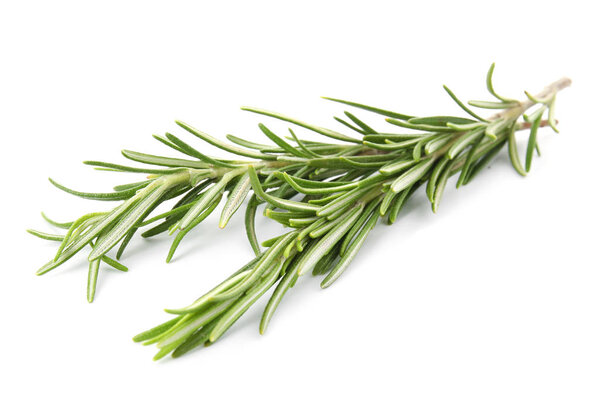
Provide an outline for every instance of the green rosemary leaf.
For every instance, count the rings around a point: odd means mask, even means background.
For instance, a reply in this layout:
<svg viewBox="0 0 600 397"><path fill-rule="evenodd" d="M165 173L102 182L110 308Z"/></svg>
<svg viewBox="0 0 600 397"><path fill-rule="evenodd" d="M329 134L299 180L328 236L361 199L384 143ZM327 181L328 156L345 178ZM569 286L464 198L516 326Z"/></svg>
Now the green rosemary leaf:
<svg viewBox="0 0 600 397"><path fill-rule="evenodd" d="M173 351L172 356L173 358L177 358L208 341L209 336L212 331L218 320L216 319L205 325L200 329L190 336L186 341L181 344Z"/></svg>
<svg viewBox="0 0 600 397"><path fill-rule="evenodd" d="M267 160L274 160L275 156L265 154L233 146L225 142L219 140L205 133L198 130L183 122L176 120L176 124L183 128L194 135L203 140L214 146L231 153L246 157Z"/></svg>
<svg viewBox="0 0 600 397"><path fill-rule="evenodd" d="M410 189L405 189L398 195L396 197L390 209L388 219L388 224L392 224L396 221L398 214L401 210L406 202L409 196L420 186L420 182L416 182Z"/></svg>
<svg viewBox="0 0 600 397"><path fill-rule="evenodd" d="M100 260L101 259L97 259L89 262L88 278L87 287L87 299L89 303L93 302L95 294L98 275Z"/></svg>
<svg viewBox="0 0 600 397"><path fill-rule="evenodd" d="M485 126L488 123L478 122L472 122L474 123L466 124L461 124L447 123L447 126L451 128L456 131L468 131L473 130L477 128Z"/></svg>
<svg viewBox="0 0 600 397"><path fill-rule="evenodd" d="M340 103L368 111L385 116L403 120L407 120L413 117L399 113L378 108L361 104L354 102L338 99L327 97L321 97L324 99Z"/></svg>
<svg viewBox="0 0 600 397"><path fill-rule="evenodd" d="M287 245L295 239L298 233L296 232L290 232L281 236L280 236L276 243L274 244L268 249L257 263L252 272L237 285L226 291L220 293L212 299L221 300L232 298L240 295L252 287L253 285L281 256Z"/></svg>
<svg viewBox="0 0 600 397"><path fill-rule="evenodd" d="M330 215L337 211L342 210L347 207L353 204L371 188L370 186L366 186L368 187L356 188L348 192L331 202L324 206L319 209L316 213L319 216L325 217Z"/></svg>
<svg viewBox="0 0 600 397"><path fill-rule="evenodd" d="M435 191L431 200L432 204L432 212L436 213L440 203L442 195L453 167L452 168L453 161L450 161L447 167L446 166L437 179L435 187Z"/></svg>
<svg viewBox="0 0 600 397"><path fill-rule="evenodd" d="M117 261L105 255L101 256L101 260L110 266L120 271L124 272L128 272L128 268Z"/></svg>
<svg viewBox="0 0 600 397"><path fill-rule="evenodd" d="M138 203L131 208L126 215L119 220L111 230L111 232L101 236L89 256L90 261L97 259L104 254L120 241L130 229L138 222L140 217L166 192L169 186L165 185L153 187L149 186L150 189L145 193L144 197L140 199Z"/></svg>
<svg viewBox="0 0 600 397"><path fill-rule="evenodd" d="M63 241L65 237L65 235L59 235L46 233L31 229L27 229L26 231L30 234L39 238L52 241Z"/></svg>
<svg viewBox="0 0 600 397"><path fill-rule="evenodd" d="M178 224L178 228L183 230L194 221L194 219L210 205L216 196L222 193L229 182L234 178L243 173L244 169L240 168L228 172L223 175L220 181L207 190L200 199L195 204L184 216Z"/></svg>
<svg viewBox="0 0 600 397"><path fill-rule="evenodd" d="M482 136L486 128L481 127L472 131L464 133L462 136L455 140L451 147L447 150L446 156L450 159L454 158L461 152L470 144Z"/></svg>
<svg viewBox="0 0 600 397"><path fill-rule="evenodd" d="M205 155L201 153L180 139L174 135L166 132L166 137L172 142L179 147L185 150L186 152L195 157L198 158L204 162L214 165L218 167L231 168L236 167L233 164L221 161Z"/></svg>
<svg viewBox="0 0 600 397"><path fill-rule="evenodd" d="M298 277L297 271L299 265L299 261L292 258L288 261L292 264L286 271L285 275L284 275L271 296L263 312L259 328L260 334L264 334L276 309L287 291L293 283L294 279Z"/></svg>
<svg viewBox="0 0 600 397"><path fill-rule="evenodd" d="M291 128L288 128L288 130L292 136L293 139L298 145L306 157L311 158L317 158L322 156L312 150L299 139L298 138Z"/></svg>
<svg viewBox="0 0 600 397"><path fill-rule="evenodd" d="M237 285L242 281L250 274L257 263L262 257L264 253L261 253L255 257L244 266L230 276L224 281L207 293L203 295L192 304L180 309L166 309L165 311L172 314L185 314L194 313L203 310L212 302L214 297L220 293L229 289Z"/></svg>
<svg viewBox="0 0 600 397"><path fill-rule="evenodd" d="M152 182L152 180L146 180L144 181L131 183L113 186L113 190L117 192L130 190L133 189L138 189L138 190L146 186Z"/></svg>
<svg viewBox="0 0 600 397"><path fill-rule="evenodd" d="M431 132L451 132L454 130L446 126L447 125L442 126L438 126L425 124L417 124L391 118L387 118L386 120L388 123L409 129Z"/></svg>
<svg viewBox="0 0 600 397"><path fill-rule="evenodd" d="M541 119L541 115L533 121L528 141L526 152L525 171L528 172L530 171L533 156L533 152L537 143L537 131L540 125Z"/></svg>
<svg viewBox="0 0 600 397"><path fill-rule="evenodd" d="M41 212L41 215L44 220L51 225L52 225L59 228L65 229L69 229L71 226L73 222L68 222L60 223L62 222L57 222L51 219L43 212Z"/></svg>
<svg viewBox="0 0 600 397"><path fill-rule="evenodd" d="M488 101L470 100L472 101L468 101L468 104L475 107L487 109L507 109L516 106L517 104L513 102L492 102Z"/></svg>
<svg viewBox="0 0 600 397"><path fill-rule="evenodd" d="M426 189L426 194L430 202L433 203L434 199L435 188L439 177L442 173L449 161L448 157L444 157L437 162L431 173Z"/></svg>
<svg viewBox="0 0 600 397"><path fill-rule="evenodd" d="M344 111L344 114L352 121L358 126L362 129L361 132L363 135L372 134L377 134L377 132L372 128L350 112Z"/></svg>
<svg viewBox="0 0 600 397"><path fill-rule="evenodd" d="M163 333L168 330L179 321L179 318L174 318L161 324L146 331L140 333L134 336L133 339L134 342L142 342L154 338L154 337Z"/></svg>
<svg viewBox="0 0 600 397"><path fill-rule="evenodd" d="M526 176L527 174L520 161L517 147L516 142L515 133L514 129L508 134L508 144L509 156L514 169L522 176Z"/></svg>
<svg viewBox="0 0 600 397"><path fill-rule="evenodd" d="M391 189L389 189L384 196L380 206L379 209L379 215L384 216L391 204L397 193L395 192Z"/></svg>
<svg viewBox="0 0 600 397"><path fill-rule="evenodd" d="M191 316L185 321L178 324L169 331L168 334L164 335L157 344L157 348L172 351L181 344L192 334L200 328L219 316L229 308L233 303L232 299L228 301L218 302L214 304L206 309Z"/></svg>
<svg viewBox="0 0 600 397"><path fill-rule="evenodd" d="M314 239L320 237L339 224L345 219L343 216L339 216L332 220L327 222L316 228L309 233L309 237Z"/></svg>
<svg viewBox="0 0 600 397"><path fill-rule="evenodd" d="M113 163L104 162L98 161L84 161L83 163L87 165L98 167L102 167L103 170L118 171L124 172L141 173L155 175L170 174L179 172L185 168L154 169L144 168L125 166Z"/></svg>
<svg viewBox="0 0 600 397"><path fill-rule="evenodd" d="M256 286L232 305L216 324L209 337L209 341L213 342L220 338L225 331L242 315L246 312L251 305L259 298L276 282L283 263L281 263L277 268L268 275Z"/></svg>
<svg viewBox="0 0 600 397"><path fill-rule="evenodd" d="M322 207L320 207L315 205L284 199L265 193L261 186L253 166L248 167L248 171L253 189L257 196L271 204L279 208L293 211L314 213Z"/></svg>
<svg viewBox="0 0 600 397"><path fill-rule="evenodd" d="M451 140L455 135L453 134L441 134L436 137L428 141L425 145L424 150L427 155L431 154L439 150Z"/></svg>
<svg viewBox="0 0 600 397"><path fill-rule="evenodd" d="M471 170L468 175L465 184L468 184L481 170L487 166L490 162L502 148L507 141L508 140L501 140L494 145L489 148L489 150L482 155L480 160L472 166Z"/></svg>
<svg viewBox="0 0 600 397"><path fill-rule="evenodd" d="M137 189L131 189L117 192L103 193L89 193L76 191L68 188L49 178L50 183L61 190L70 194L80 197L88 199L104 201L118 201L125 200L133 196L137 191Z"/></svg>
<svg viewBox="0 0 600 397"><path fill-rule="evenodd" d="M467 113L476 119L485 122L487 121L483 118L479 116L471 110L459 100L457 96L445 85L444 84L443 88L454 101L462 109Z"/></svg>
<svg viewBox="0 0 600 397"><path fill-rule="evenodd" d="M377 221L378 217L376 212L373 212L362 229L360 231L355 239L354 239L341 259L333 268L327 276L323 280L321 283L321 288L326 288L336 281L339 277L347 268L350 263L354 258L364 243L368 234L374 227Z"/></svg>
<svg viewBox="0 0 600 397"><path fill-rule="evenodd" d="M236 185L229 195L221 214L219 225L220 228L224 228L227 224L232 215L237 211L245 199L249 192L251 187L249 174L243 174L239 179Z"/></svg>
<svg viewBox="0 0 600 397"><path fill-rule="evenodd" d="M259 127L264 134L275 143L280 147L287 152L299 157L305 157L305 153L295 148L271 131L264 125L261 123L259 123Z"/></svg>
<svg viewBox="0 0 600 397"><path fill-rule="evenodd" d="M274 146L265 145L249 141L231 134L227 134L226 137L227 139L236 144L248 148L266 152L279 151L281 148Z"/></svg>
<svg viewBox="0 0 600 397"><path fill-rule="evenodd" d="M188 153L184 150L171 142L167 139L161 136L154 134L153 137L154 138L163 144L179 152L188 156L193 157L193 156Z"/></svg>
<svg viewBox="0 0 600 397"><path fill-rule="evenodd" d="M378 197L371 201L366 207L352 227L345 236L340 246L339 254L344 256L349 245L356 235L364 225L368 218L374 213L378 213L377 207L382 200L382 196L378 196Z"/></svg>
<svg viewBox="0 0 600 397"><path fill-rule="evenodd" d="M475 120L458 117L448 116L433 116L431 117L426 117L412 118L407 121L412 124L417 124L442 127L447 127L449 123L456 125L468 125L476 122Z"/></svg>
<svg viewBox="0 0 600 397"><path fill-rule="evenodd" d="M468 153L466 158L456 185L457 189L467 181L467 177L475 154L477 150L480 146L486 135L480 136L476 143L474 143Z"/></svg>
<svg viewBox="0 0 600 397"><path fill-rule="evenodd" d="M346 121L338 117L334 117L334 121L335 120L350 129L351 129L356 132L361 134L365 134L365 132L359 128L355 127L357 126L352 125Z"/></svg>
<svg viewBox="0 0 600 397"><path fill-rule="evenodd" d="M510 119L505 119L502 118L495 120L486 126L485 133L489 138L496 139L498 133L502 130L509 126L510 122L511 122Z"/></svg>
<svg viewBox="0 0 600 397"><path fill-rule="evenodd" d="M248 204L246 208L245 217L245 228L247 237L255 255L259 255L261 253L260 246L257 239L255 229L255 222L256 210L258 205L258 201L256 200L256 196L253 194L249 200Z"/></svg>
<svg viewBox="0 0 600 397"><path fill-rule="evenodd" d="M379 172L384 175L390 175L395 174L412 166L416 163L414 159L401 159L385 166L380 168Z"/></svg>
<svg viewBox="0 0 600 397"><path fill-rule="evenodd" d="M552 98L549 104L548 109L548 125L557 133L560 131L557 129L555 115L555 111L556 93Z"/></svg>
<svg viewBox="0 0 600 397"><path fill-rule="evenodd" d="M242 110L248 111L264 115L285 121L289 122L313 131L325 136L342 141L356 143L360 143L361 141L356 139L334 131L325 128L319 127L285 116L281 114L260 109L249 107L241 107Z"/></svg>
<svg viewBox="0 0 600 397"><path fill-rule="evenodd" d="M312 275L315 276L324 274L330 270L335 265L336 261L339 257L339 252L340 242L338 242L326 255L322 257L320 261L313 267Z"/></svg>
<svg viewBox="0 0 600 397"><path fill-rule="evenodd" d="M507 103L518 103L518 101L512 99L508 99L497 94L495 91L492 83L493 73L495 67L495 63L492 63L488 71L486 78L486 84L488 92L501 101Z"/></svg>
<svg viewBox="0 0 600 397"><path fill-rule="evenodd" d="M199 161L191 160L187 160L175 158L159 156L152 155L133 151L129 150L122 150L123 156L131 160L146 164L163 166L170 167L204 168L208 168L208 163Z"/></svg>
<svg viewBox="0 0 600 397"><path fill-rule="evenodd" d="M431 158L422 161L414 166L406 172L397 178L391 185L391 189L395 192L399 192L413 184L423 176L435 162L435 158Z"/></svg>
<svg viewBox="0 0 600 397"><path fill-rule="evenodd" d="M222 195L217 195L209 205L205 208L201 214L197 216L185 227L181 229L174 239L170 248L165 262L169 263L170 262L179 244L186 234L210 215L218 205L220 203Z"/></svg>
<svg viewBox="0 0 600 397"><path fill-rule="evenodd" d="M413 140L434 135L430 133L414 133L409 133L399 134L381 133L375 135L365 135L363 138L363 143L365 144L369 142L372 143L383 143L389 141L398 142L408 140Z"/></svg>
<svg viewBox="0 0 600 397"><path fill-rule="evenodd" d="M277 173L276 177L280 177L279 176L295 190L301 193L306 194L325 194L344 191L349 190L357 186L359 182L349 183L340 183L335 186L327 187L311 188L303 187L295 181L298 179L302 179L289 176L287 173ZM310 180L305 182L311 182Z"/></svg>
<svg viewBox="0 0 600 397"><path fill-rule="evenodd" d="M356 219L360 216L361 206L354 206L348 213L345 219L323 237L308 251L301 257L298 269L298 273L300 276L311 270L322 257L327 254L351 227Z"/></svg>

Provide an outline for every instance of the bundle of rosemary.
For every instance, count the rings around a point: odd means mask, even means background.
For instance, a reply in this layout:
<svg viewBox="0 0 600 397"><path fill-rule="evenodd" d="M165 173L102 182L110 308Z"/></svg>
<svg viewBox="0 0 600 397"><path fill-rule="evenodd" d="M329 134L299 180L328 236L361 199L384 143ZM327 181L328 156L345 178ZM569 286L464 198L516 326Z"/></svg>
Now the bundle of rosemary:
<svg viewBox="0 0 600 397"><path fill-rule="evenodd" d="M393 224L407 200L423 184L435 213L449 178L458 172L457 188L469 183L507 143L512 166L523 176L529 171L540 127L549 126L556 131L554 113L556 93L571 83L564 78L522 101L506 98L496 93L492 83L493 64L487 73L487 88L495 101L469 101L472 107L500 110L489 118L481 117L459 100L448 87L443 88L469 117L438 116L417 117L337 99L327 99L386 117L386 121L400 129L392 133L379 132L350 112L345 112L346 119L334 119L358 135L352 136L306 123L277 113L251 108L244 110L286 121L338 141L334 143L300 140L291 128L286 140L261 123L258 128L273 142L269 145L255 143L233 135L226 136L231 143L219 140L182 122L176 123L192 135L220 149L248 160L235 160L210 157L173 134L153 137L184 156L166 157L125 150L121 153L132 161L157 167L145 168L95 161L84 162L103 170L148 174L147 178L138 182L116 186L110 193L82 193L50 180L59 189L87 199L118 201L119 205L110 211L85 214L72 222L60 223L43 216L51 225L67 230L62 236L30 230L31 235L60 242L57 254L36 272L43 275L63 264L84 248L90 246L87 298L93 300L101 262L120 270L128 271L118 260L139 228L152 226L141 234L144 239L165 232L176 235L167 256L167 263L186 234L205 219L224 201L219 224L222 229L250 195L245 211L246 232L255 257L227 279L186 307L166 310L174 315L172 319L134 337L135 341L158 345L157 360L170 353L177 357L200 345L208 345L218 340L254 302L274 286L274 290L264 310L260 326L262 334L286 293L303 274L326 275L320 284L324 289L337 280L354 258L381 216ZM263 214L290 229L286 233L259 244L255 232L255 218L258 207L264 204ZM530 130L524 167L518 154L515 136L519 130ZM177 199L171 210L151 216L152 212L164 201ZM117 244L115 259L107 255Z"/></svg>

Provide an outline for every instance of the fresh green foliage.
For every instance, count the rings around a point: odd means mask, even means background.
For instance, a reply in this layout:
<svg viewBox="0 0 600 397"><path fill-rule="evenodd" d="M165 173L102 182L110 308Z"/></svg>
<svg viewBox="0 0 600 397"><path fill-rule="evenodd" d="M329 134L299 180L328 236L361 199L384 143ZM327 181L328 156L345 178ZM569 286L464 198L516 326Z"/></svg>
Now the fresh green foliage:
<svg viewBox="0 0 600 397"><path fill-rule="evenodd" d="M246 159L234 160L209 156L198 151L193 145L170 133L156 139L186 157L163 157L126 150L121 153L130 160L154 167L144 168L94 161L86 162L103 170L149 174L145 180L114 187L114 193L85 193L67 188L51 179L51 183L65 192L88 199L121 202L110 211L85 214L72 222L60 223L43 216L52 226L65 230L61 235L29 230L32 235L61 243L55 256L36 273L40 275L55 269L89 246L87 299L93 301L102 262L124 272L127 268L107 255L114 247L118 260L139 228L151 226L141 234L145 239L167 231L175 236L166 260L171 261L185 236L213 212L223 200L219 226L223 229L249 196L245 213L246 232L255 257L236 273L188 306L167 311L177 317L134 337L134 341L158 345L157 360L170 353L175 358L199 346L213 344L265 293L275 286L260 323L260 332L264 333L282 299L299 277L310 271L316 275L326 274L320 286L327 288L339 278L355 257L381 216L394 223L407 200L423 183L434 212L438 209L448 178L460 172L456 187L468 184L507 142L510 160L517 171L523 176L530 170L539 128L549 126L556 130L554 115L556 93L570 84L568 79L558 80L534 96L528 93L525 101L519 101L499 95L492 84L493 64L487 75L486 86L494 101L468 101L469 105L485 109L499 109L500 113L484 118L469 108L448 88L443 88L470 118L450 116L417 117L338 99L327 99L384 117L387 122L400 129L394 133L378 131L356 115L345 111L346 119L334 118L357 137L300 121L277 113L251 108L244 110L279 119L331 138L326 142L302 140L289 128L290 137L283 137L262 124L258 127L272 143L263 144L228 135L230 143L219 140L182 122L176 122L184 130L213 146ZM254 227L257 208L265 205L264 215L288 227L286 233L259 244ZM517 150L516 136L520 130L530 130L524 167ZM175 199L170 209L152 216L159 205Z"/></svg>

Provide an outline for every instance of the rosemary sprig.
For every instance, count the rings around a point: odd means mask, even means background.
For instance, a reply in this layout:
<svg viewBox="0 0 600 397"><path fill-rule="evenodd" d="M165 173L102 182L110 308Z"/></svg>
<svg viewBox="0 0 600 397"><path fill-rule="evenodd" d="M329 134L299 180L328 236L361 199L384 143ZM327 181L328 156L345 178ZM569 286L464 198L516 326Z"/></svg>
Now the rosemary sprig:
<svg viewBox="0 0 600 397"><path fill-rule="evenodd" d="M85 214L72 222L60 223L43 216L53 226L65 229L63 236L30 230L32 235L61 243L55 256L37 271L39 276L60 266L89 245L88 301L93 301L101 262L123 271L128 269L107 254L118 245L116 259L120 257L139 227L152 226L141 234L146 238L165 232L176 234L166 260L171 260L181 240L215 210L225 198L218 225L223 229L250 194L245 217L247 235L255 255L251 261L220 284L188 306L167 310L174 318L134 337L135 341L159 347L155 360L170 354L175 358L199 346L213 344L260 297L275 286L260 323L260 332L264 333L283 297L301 276L309 272L326 275L321 284L324 289L334 283L353 260L381 216L392 225L408 199L423 184L434 213L438 209L448 178L460 172L456 187L470 183L507 142L510 160L517 173L524 175L530 170L539 128L549 126L556 131L554 112L556 93L571 84L569 79L560 79L534 96L526 92L527 99L519 101L499 95L492 84L494 64L487 73L486 86L495 101L468 101L472 107L501 110L489 118L480 116L459 100L448 87L443 88L469 117L440 116L417 117L338 99L327 99L386 117L387 122L402 129L392 134L378 131L353 114L345 111L347 119L335 118L358 137L313 125L276 113L254 108L244 110L279 119L334 139L335 143L300 140L291 128L287 140L260 123L259 128L272 143L268 145L251 142L235 136L226 136L232 144L219 140L182 122L176 123L191 134L222 150L249 159L244 161L207 156L174 134L154 138L187 157L165 157L124 150L123 155L132 161L144 164L144 168L95 161L85 162L100 169L149 174L145 180L115 187L112 193L84 193L67 188L52 180L52 184L68 193L88 199L120 201L112 211ZM265 205L263 214L289 228L286 233L259 244L253 227L257 208ZM517 149L515 136L518 130L530 130L524 167ZM178 198L170 210L150 216L161 203Z"/></svg>

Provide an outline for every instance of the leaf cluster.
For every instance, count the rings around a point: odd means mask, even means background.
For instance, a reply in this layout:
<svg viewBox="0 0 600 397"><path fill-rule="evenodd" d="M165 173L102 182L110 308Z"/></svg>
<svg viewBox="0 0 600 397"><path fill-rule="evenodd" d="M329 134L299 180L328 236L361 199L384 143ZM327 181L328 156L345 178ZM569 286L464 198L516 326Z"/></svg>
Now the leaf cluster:
<svg viewBox="0 0 600 397"><path fill-rule="evenodd" d="M167 310L174 318L135 337L135 341L158 345L156 360L170 353L175 358L199 346L213 344L266 292L274 288L260 321L260 333L264 332L286 292L305 274L324 275L321 285L324 289L336 281L353 260L380 217L393 224L405 204L419 187L424 185L433 211L437 211L449 178L458 172L457 187L470 183L506 144L514 168L523 175L529 170L539 128L548 125L555 129L554 108L556 93L563 85L551 86L536 96L527 94L529 100L521 102L498 95L492 83L493 64L487 74L486 85L494 101L469 101L471 107L501 110L496 114L484 119L461 101L448 87L443 88L465 113L466 117L446 116L415 117L354 102L330 98L326 99L384 117L394 131L378 131L356 115L347 111L335 120L348 130L348 134L310 124L278 113L247 107L243 110L278 119L327 137L327 141L302 140L291 127L283 137L261 123L258 127L269 143L258 143L227 134L227 143L178 120L177 125L192 136L226 152L239 156L242 160L219 158L201 153L194 145L171 133L153 138L177 152L178 157L167 157L123 150L123 156L139 165L133 166L94 161L85 162L100 170L146 174L146 179L115 187L111 193L78 192L50 180L58 188L73 195L88 199L118 201L118 205L111 211L86 214L71 222L61 224L43 216L51 225L66 230L61 236L30 230L33 235L61 243L55 256L37 271L42 275L63 264L85 248L89 247L88 300L93 300L101 262L125 272L126 267L117 262L138 230L145 227L140 236L147 239L164 232L175 235L165 260L170 261L185 236L223 203L218 224L223 229L245 201L245 222L247 237L256 257L220 284L186 307ZM263 215L285 226L287 232L260 244L255 233L255 217L261 206ZM516 131L530 130L524 168L520 163L515 138ZM155 210L166 201L174 203L168 210L154 215ZM116 259L107 256L116 248Z"/></svg>

